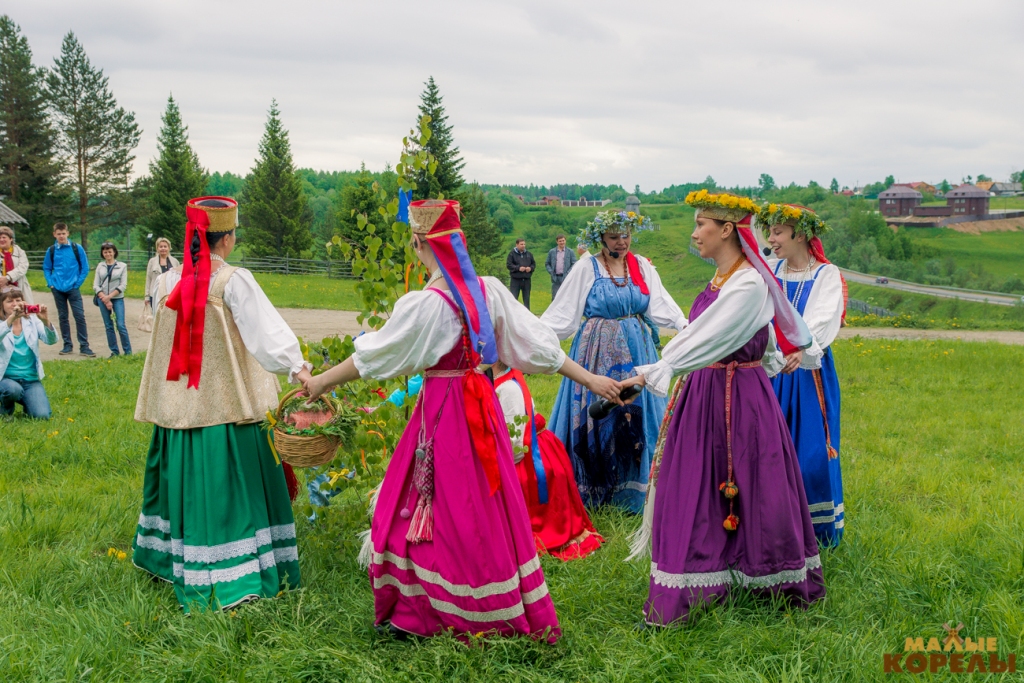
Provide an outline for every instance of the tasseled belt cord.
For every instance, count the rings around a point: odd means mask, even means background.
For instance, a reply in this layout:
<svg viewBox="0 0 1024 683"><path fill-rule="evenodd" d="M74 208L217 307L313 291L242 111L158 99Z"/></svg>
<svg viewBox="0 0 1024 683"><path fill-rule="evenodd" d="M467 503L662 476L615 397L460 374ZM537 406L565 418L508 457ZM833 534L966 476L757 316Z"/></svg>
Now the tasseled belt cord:
<svg viewBox="0 0 1024 683"><path fill-rule="evenodd" d="M735 498L738 494L738 487L733 479L733 450L731 409L732 403L732 385L735 372L739 369L749 369L761 367L761 361L740 362L733 361L727 364L723 363L714 363L707 367L718 370L722 369L726 370L725 404L727 440L727 479L719 485L719 489L729 501L729 514L723 522L724 528L728 531L735 531L739 523L739 519L734 513L733 507Z"/></svg>
<svg viewBox="0 0 1024 683"><path fill-rule="evenodd" d="M822 414L827 447L828 459L833 459L838 457L838 453L831 443L830 432L829 427L822 379L820 369L814 369L812 372L818 399Z"/></svg>

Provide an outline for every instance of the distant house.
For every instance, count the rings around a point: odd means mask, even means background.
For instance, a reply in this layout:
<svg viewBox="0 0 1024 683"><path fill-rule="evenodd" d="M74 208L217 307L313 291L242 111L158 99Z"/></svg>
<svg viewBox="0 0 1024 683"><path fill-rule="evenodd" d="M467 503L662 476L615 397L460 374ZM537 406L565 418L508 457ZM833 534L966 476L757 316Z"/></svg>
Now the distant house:
<svg viewBox="0 0 1024 683"><path fill-rule="evenodd" d="M937 188L929 183L921 181L916 182L908 183L906 185L917 191L922 193L935 194Z"/></svg>
<svg viewBox="0 0 1024 683"><path fill-rule="evenodd" d="M855 194L854 190L847 189L843 189L840 194L843 196L847 197L851 197Z"/></svg>
<svg viewBox="0 0 1024 683"><path fill-rule="evenodd" d="M921 205L922 197L921 192L904 185L894 185L878 195L879 209L883 216L890 217L911 216L915 206Z"/></svg>
<svg viewBox="0 0 1024 683"><path fill-rule="evenodd" d="M951 190L946 194L947 206L952 207L954 216L962 216L966 215L977 216L986 216L989 212L989 192L985 189L981 188L976 185L965 183Z"/></svg>
<svg viewBox="0 0 1024 683"><path fill-rule="evenodd" d="M989 191L996 196L1014 196L1024 194L1024 186L1022 183L1002 182L994 182Z"/></svg>
<svg viewBox="0 0 1024 683"><path fill-rule="evenodd" d="M991 192L991 188L995 183L992 181L977 181L974 185L979 188L987 192Z"/></svg>
<svg viewBox="0 0 1024 683"><path fill-rule="evenodd" d="M563 199L557 196L545 196L535 201L527 201L520 195L516 195L526 206L555 206L578 207L601 207L611 203L611 200L588 200L584 197L574 200Z"/></svg>
<svg viewBox="0 0 1024 683"><path fill-rule="evenodd" d="M9 226L13 224L28 224L28 221L1 202L0 203L0 225L5 225Z"/></svg>

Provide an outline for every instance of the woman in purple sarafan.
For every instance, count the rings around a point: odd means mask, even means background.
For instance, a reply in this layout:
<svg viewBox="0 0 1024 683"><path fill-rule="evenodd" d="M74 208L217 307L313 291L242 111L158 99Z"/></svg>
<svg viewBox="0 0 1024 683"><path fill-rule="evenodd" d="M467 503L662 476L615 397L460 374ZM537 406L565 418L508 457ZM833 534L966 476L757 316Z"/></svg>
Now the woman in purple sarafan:
<svg viewBox="0 0 1024 683"><path fill-rule="evenodd" d="M701 192L686 199L698 209L693 239L702 257L714 259L718 267L715 277L696 299L690 312L690 325L668 344L659 363L637 367L638 382L657 395L668 395L673 376L691 373L674 388L652 473L643 526L633 537L633 557L651 552L649 595L644 607L645 623L662 627L686 621L692 608L725 599L732 590L746 589L760 595L780 594L802 607L825 596L821 563L792 439L768 376L796 369L811 336L761 258L748 223L756 207L747 199Z"/></svg>

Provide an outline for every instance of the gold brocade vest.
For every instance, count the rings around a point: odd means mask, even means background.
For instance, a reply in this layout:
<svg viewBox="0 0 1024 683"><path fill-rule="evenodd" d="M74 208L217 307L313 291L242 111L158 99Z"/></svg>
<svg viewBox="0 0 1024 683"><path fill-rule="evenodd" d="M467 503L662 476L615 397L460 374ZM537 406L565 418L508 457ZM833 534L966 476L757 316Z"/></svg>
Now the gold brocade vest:
<svg viewBox="0 0 1024 683"><path fill-rule="evenodd" d="M224 304L223 295L226 283L237 268L224 265L216 272L210 285L205 319L201 381L197 389L187 389L188 376L183 375L176 381L166 380L175 333L177 312L165 306L167 292L163 291L163 278L157 297L159 302L155 309L154 325L142 376L135 415L136 421L153 423L164 428L187 429L224 424L246 424L262 421L267 411L277 408L280 385L276 376L266 371L246 349L230 311Z"/></svg>

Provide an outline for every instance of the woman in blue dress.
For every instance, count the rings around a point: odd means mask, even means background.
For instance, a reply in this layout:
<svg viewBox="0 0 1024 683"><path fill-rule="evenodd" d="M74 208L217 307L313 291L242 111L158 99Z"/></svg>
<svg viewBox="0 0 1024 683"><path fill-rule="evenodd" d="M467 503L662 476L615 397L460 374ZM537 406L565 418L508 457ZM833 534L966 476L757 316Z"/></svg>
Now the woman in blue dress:
<svg viewBox="0 0 1024 683"><path fill-rule="evenodd" d="M840 388L830 345L836 337L845 316L845 283L838 269L825 258L819 236L829 229L810 209L793 205L769 204L759 213L758 220L777 259L769 264L789 299L804 319L814 338L812 346L805 350L801 364L793 373L776 375L772 381L795 444L812 522L817 540L826 547L836 547L842 538L845 522L840 461Z"/></svg>
<svg viewBox="0 0 1024 683"><path fill-rule="evenodd" d="M631 212L607 211L598 213L578 239L582 245L601 245L600 253L585 257L572 269L541 319L563 340L574 336L569 356L592 373L620 380L632 376L634 367L658 361L659 325L681 331L688 323L682 311L664 289L656 269L647 258L635 256L630 250L633 233L651 228L650 219ZM638 514L643 509L652 455L668 400L644 392L633 404L614 408L606 417L596 421L588 415L589 404L597 400L585 387L563 378L548 427L567 447L582 500L590 507L612 504Z"/></svg>

